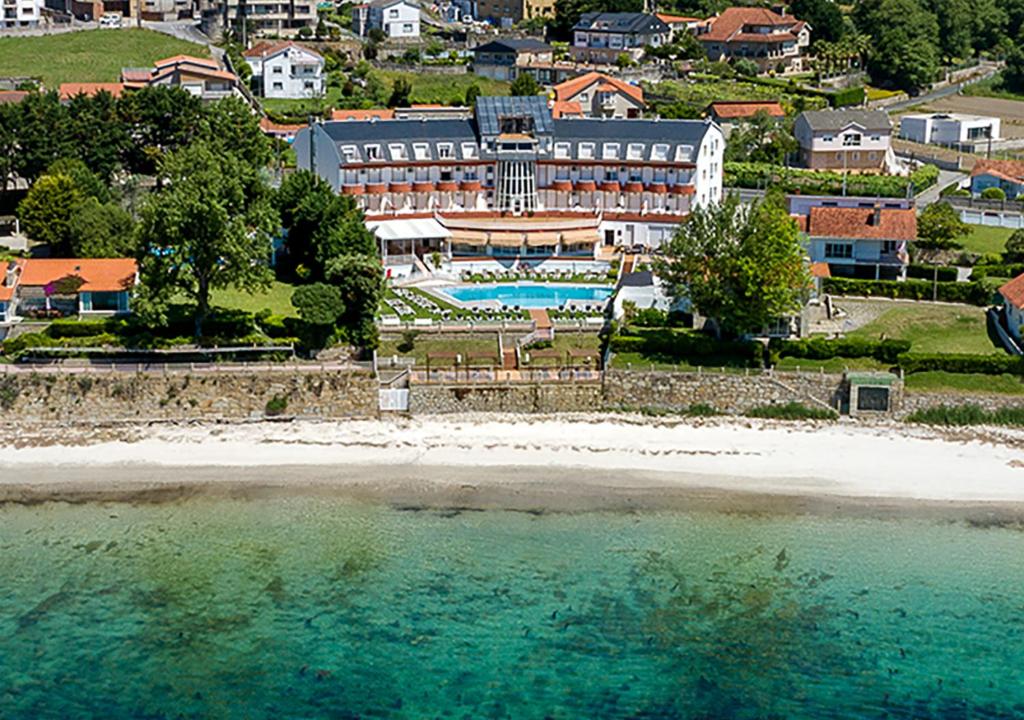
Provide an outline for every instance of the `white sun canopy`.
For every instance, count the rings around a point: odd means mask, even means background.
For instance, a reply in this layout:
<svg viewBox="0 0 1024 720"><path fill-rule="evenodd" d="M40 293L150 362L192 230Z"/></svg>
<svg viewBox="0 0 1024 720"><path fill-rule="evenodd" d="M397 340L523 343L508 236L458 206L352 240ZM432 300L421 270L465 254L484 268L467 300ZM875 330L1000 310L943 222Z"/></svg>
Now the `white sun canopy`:
<svg viewBox="0 0 1024 720"><path fill-rule="evenodd" d="M381 240L389 241L416 240L443 238L451 238L451 233L437 221L431 218L388 220L370 223L366 226Z"/></svg>

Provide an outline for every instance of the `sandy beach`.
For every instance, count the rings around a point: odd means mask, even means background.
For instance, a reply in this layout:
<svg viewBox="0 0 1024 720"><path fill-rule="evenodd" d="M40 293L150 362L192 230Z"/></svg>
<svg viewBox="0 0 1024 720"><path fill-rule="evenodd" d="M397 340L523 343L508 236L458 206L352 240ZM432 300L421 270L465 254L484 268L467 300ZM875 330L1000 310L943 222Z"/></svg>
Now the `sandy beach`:
<svg viewBox="0 0 1024 720"><path fill-rule="evenodd" d="M335 487L393 500L430 496L457 503L460 498L528 497L542 507L556 496L592 496L641 499L645 506L671 494L833 498L951 503L1024 503L1024 432L1003 430L955 432L893 424L873 425L762 422L736 419L669 421L627 416L518 417L481 415L456 419L449 417L331 422L249 423L230 425L163 425L8 432L0 454L0 498L19 501L101 493L182 492L191 488Z"/></svg>

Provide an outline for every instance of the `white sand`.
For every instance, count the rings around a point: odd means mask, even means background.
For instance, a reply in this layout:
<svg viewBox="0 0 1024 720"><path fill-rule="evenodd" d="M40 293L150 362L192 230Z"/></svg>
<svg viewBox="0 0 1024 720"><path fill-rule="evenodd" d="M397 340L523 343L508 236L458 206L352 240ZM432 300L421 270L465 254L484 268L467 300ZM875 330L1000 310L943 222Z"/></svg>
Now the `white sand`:
<svg viewBox="0 0 1024 720"><path fill-rule="evenodd" d="M73 444L0 447L0 484L32 484L34 466L91 466L91 477L99 466L139 466L138 478L146 480L145 467L222 467L225 481L253 475L248 471L276 466L381 467L386 482L386 467L480 467L475 483L529 483L538 477L527 468L543 467L547 478L555 468L602 470L597 484L625 487L705 488L758 493L931 500L964 502L995 501L1024 502L1024 432L990 431L991 442L900 425L810 424L791 425L740 420L675 423L595 415L569 418L536 418L483 416L455 419L444 417L377 421L309 422L192 426L161 426L123 434L131 439ZM465 482L464 471L449 479L440 471L429 476L437 484ZM520 467L526 471L488 475L487 467ZM71 467L61 475L71 481L76 475ZM587 475L573 470L574 483ZM179 472L177 482L188 478Z"/></svg>

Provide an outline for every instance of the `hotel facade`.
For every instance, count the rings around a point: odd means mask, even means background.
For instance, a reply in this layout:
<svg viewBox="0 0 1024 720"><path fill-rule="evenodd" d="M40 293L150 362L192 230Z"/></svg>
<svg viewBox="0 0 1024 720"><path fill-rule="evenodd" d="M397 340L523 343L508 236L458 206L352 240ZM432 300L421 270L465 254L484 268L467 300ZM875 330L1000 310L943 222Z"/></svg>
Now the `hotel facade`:
<svg viewBox="0 0 1024 720"><path fill-rule="evenodd" d="M475 113L456 119L345 121L314 124L298 132L294 146L300 168L313 170L337 191L355 199L375 228L390 220L431 219L444 228L448 242L425 242L380 250L406 254L439 251L458 256L595 256L601 246L660 246L694 207L721 200L724 141L720 128L710 121L615 119L554 119L544 97L478 97ZM429 233L421 222L420 233Z"/></svg>

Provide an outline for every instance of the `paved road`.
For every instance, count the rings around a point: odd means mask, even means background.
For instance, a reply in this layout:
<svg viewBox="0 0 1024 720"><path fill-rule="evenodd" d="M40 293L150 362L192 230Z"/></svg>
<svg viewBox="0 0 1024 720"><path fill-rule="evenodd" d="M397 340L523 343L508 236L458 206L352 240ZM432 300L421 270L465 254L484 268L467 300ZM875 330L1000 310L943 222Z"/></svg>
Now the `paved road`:
<svg viewBox="0 0 1024 720"><path fill-rule="evenodd" d="M916 196L916 206L919 213L927 206L938 201L940 197L940 193L943 188L955 182L958 183L968 177L967 173L945 170L940 170L939 177L937 183Z"/></svg>
<svg viewBox="0 0 1024 720"><path fill-rule="evenodd" d="M207 46L210 50L214 59L223 66L223 49L213 45L209 37L200 31L198 20L178 20L167 22L157 22L143 21L143 27L187 41Z"/></svg>
<svg viewBox="0 0 1024 720"><path fill-rule="evenodd" d="M909 98L908 100L893 104L883 108L890 114L945 97L959 93L963 86L992 76L1001 68L994 64L987 64L986 73L967 82L955 84L914 97Z"/></svg>

